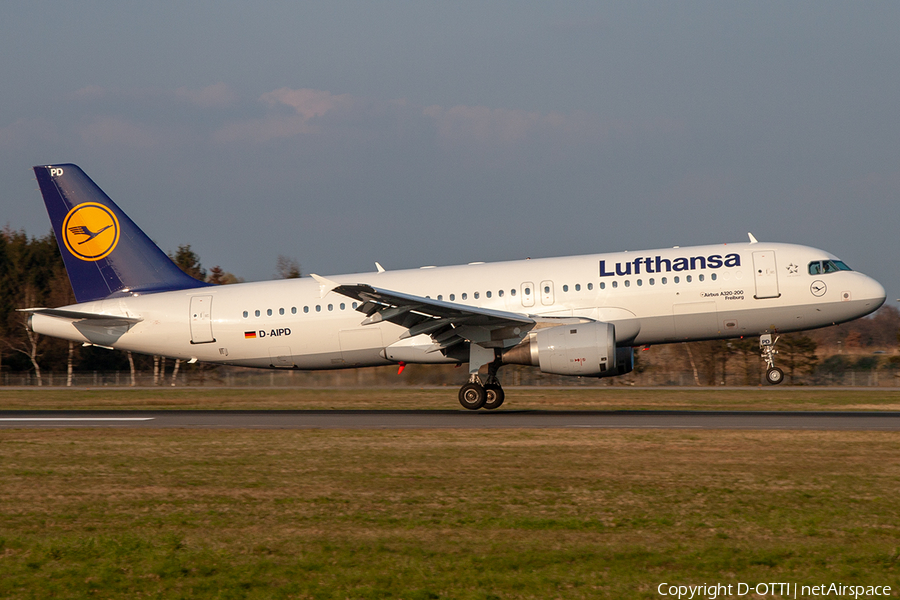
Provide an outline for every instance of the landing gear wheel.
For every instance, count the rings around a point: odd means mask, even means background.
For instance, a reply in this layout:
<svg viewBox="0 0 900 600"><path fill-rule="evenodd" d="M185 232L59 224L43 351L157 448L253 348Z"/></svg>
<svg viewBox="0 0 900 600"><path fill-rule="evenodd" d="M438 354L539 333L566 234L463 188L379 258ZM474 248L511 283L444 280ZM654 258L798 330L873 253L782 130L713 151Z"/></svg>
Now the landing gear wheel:
<svg viewBox="0 0 900 600"><path fill-rule="evenodd" d="M782 382L784 378L784 373L780 368L774 367L767 370L765 378L767 382L772 385L776 385Z"/></svg>
<svg viewBox="0 0 900 600"><path fill-rule="evenodd" d="M459 403L465 408L471 410L476 410L482 407L485 403L487 395L484 387L477 383L467 383L460 388L459 395Z"/></svg>
<svg viewBox="0 0 900 600"><path fill-rule="evenodd" d="M483 405L483 408L490 410L496 409L502 405L505 398L505 393L499 384L486 384L484 387L486 399Z"/></svg>

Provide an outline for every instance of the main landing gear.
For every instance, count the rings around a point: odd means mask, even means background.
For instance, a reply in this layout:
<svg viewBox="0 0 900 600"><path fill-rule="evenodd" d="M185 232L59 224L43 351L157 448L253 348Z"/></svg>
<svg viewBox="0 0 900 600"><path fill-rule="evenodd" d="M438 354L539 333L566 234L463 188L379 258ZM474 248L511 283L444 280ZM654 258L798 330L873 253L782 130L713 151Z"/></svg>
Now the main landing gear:
<svg viewBox="0 0 900 600"><path fill-rule="evenodd" d="M480 408L491 410L498 408L504 403L505 394L496 375L501 365L499 359L488 364L488 373L484 383L477 373L470 374L469 382L462 386L459 392L459 402L465 409L476 410Z"/></svg>
<svg viewBox="0 0 900 600"><path fill-rule="evenodd" d="M766 363L767 369L765 377L767 382L772 385L776 385L780 383L784 380L784 371L774 366L774 356L777 352L774 347L779 338L777 337L773 340L771 334L765 334L760 336L760 340L761 356Z"/></svg>

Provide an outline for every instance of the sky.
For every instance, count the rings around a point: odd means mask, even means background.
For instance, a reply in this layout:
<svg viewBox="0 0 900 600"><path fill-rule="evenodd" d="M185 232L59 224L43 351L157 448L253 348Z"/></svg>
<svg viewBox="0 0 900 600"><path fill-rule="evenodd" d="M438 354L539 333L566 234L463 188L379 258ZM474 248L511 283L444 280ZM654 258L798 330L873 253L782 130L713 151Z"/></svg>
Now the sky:
<svg viewBox="0 0 900 600"><path fill-rule="evenodd" d="M305 275L374 271L375 260L388 269L744 241L749 231L762 242L792 242L822 248L882 282L893 305L900 296L900 202L900 35L900 2L497 2L295 1L142 3L11 0L0 5L0 224L41 236L51 229L30 167L41 164L76 162L167 252L189 243L207 268L216 265L249 281L273 278L279 254L298 260Z"/></svg>

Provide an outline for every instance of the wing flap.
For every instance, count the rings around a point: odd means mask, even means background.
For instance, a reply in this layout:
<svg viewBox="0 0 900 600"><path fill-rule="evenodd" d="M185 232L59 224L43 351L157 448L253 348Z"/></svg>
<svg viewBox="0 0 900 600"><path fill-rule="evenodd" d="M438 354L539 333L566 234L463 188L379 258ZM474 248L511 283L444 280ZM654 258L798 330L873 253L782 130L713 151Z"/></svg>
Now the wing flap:
<svg viewBox="0 0 900 600"><path fill-rule="evenodd" d="M357 310L367 315L361 324L366 325L387 321L408 329L400 337L404 339L422 334L429 334L436 344L431 351L443 350L464 341L473 342L487 346L507 347L518 343L535 325L535 320L525 315L509 312L453 303L375 287L368 284L337 284L330 290L361 302Z"/></svg>

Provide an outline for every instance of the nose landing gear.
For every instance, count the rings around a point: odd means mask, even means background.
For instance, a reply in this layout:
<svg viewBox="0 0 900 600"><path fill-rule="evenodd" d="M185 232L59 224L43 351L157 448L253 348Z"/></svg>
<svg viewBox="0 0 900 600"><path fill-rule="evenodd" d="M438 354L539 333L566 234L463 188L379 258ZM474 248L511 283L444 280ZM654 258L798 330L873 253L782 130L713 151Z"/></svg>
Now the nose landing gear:
<svg viewBox="0 0 900 600"><path fill-rule="evenodd" d="M761 357L766 362L767 368L765 377L767 382L772 385L776 385L780 383L784 380L784 371L774 365L774 355L778 353L774 348L779 338L777 337L773 340L771 334L765 334L760 336Z"/></svg>

